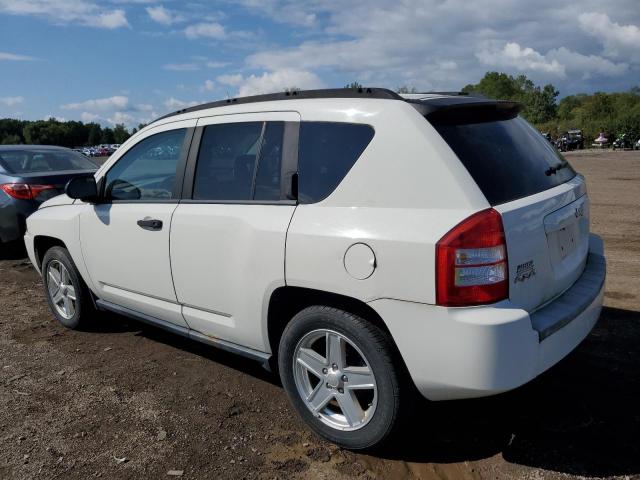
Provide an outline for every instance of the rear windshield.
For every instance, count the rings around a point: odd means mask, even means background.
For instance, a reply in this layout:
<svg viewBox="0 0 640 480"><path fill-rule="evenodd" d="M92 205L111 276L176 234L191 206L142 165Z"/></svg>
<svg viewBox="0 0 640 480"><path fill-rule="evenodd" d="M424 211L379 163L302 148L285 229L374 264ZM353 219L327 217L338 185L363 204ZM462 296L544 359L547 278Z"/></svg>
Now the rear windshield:
<svg viewBox="0 0 640 480"><path fill-rule="evenodd" d="M7 150L0 151L0 161L9 172L17 174L54 172L63 171L96 170L98 166L83 155L74 151L58 150L34 149L32 150Z"/></svg>
<svg viewBox="0 0 640 480"><path fill-rule="evenodd" d="M521 117L515 117L510 119L479 122L477 118L469 118L458 121L452 118L428 119L456 154L467 169L491 205L501 204L544 191L566 182L575 176L575 171L547 140Z"/></svg>

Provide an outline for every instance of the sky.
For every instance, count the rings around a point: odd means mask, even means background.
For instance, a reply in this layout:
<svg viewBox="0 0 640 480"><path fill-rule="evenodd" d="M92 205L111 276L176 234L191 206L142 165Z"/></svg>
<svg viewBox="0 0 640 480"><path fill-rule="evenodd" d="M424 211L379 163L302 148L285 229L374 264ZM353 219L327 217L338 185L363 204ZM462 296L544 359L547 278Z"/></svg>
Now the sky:
<svg viewBox="0 0 640 480"><path fill-rule="evenodd" d="M627 90L640 82L640 0L517 0L404 0L396 1L366 0L340 1L318 0L0 0L0 117L94 121L105 125L146 123L163 114L197 103L238 96L281 91L288 87L309 88L341 87L355 80L367 86L394 88L412 86L419 91L457 90L470 83L477 83L486 71L495 70L515 75L524 73L538 83L553 83L563 96L578 93Z"/></svg>

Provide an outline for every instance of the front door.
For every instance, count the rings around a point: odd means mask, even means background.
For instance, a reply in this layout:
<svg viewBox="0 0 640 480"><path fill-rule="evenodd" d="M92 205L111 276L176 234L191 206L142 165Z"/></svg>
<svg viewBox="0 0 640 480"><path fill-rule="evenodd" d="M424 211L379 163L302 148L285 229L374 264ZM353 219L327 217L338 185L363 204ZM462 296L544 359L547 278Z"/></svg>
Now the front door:
<svg viewBox="0 0 640 480"><path fill-rule="evenodd" d="M149 132L115 161L101 178L103 202L95 205L87 205L80 219L80 237L83 255L93 284L102 300L182 326L186 326L174 290L169 257L169 238L172 216L178 205L187 153L195 120L161 126Z"/></svg>
<svg viewBox="0 0 640 480"><path fill-rule="evenodd" d="M172 268L178 301L183 304L183 316L194 331L263 351L268 351L268 341L262 323L271 292L284 284L284 263L286 232L295 208L295 202L289 198L291 175L296 169L299 116L295 111L265 114L230 115L200 119L193 143L199 142L198 156L191 154L186 179L193 178L193 182L185 181L185 197L174 213L170 243Z"/></svg>

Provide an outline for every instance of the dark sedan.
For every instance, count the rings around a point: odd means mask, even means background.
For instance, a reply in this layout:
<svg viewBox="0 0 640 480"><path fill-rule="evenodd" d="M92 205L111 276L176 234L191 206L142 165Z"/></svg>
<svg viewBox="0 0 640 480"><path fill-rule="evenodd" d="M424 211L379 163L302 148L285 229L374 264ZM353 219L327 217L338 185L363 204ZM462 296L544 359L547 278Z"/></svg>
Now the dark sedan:
<svg viewBox="0 0 640 480"><path fill-rule="evenodd" d="M75 176L95 172L99 166L85 156L70 149L60 147L31 145L0 145L0 244L21 244L25 229L25 219L45 201L62 193L68 180Z"/></svg>

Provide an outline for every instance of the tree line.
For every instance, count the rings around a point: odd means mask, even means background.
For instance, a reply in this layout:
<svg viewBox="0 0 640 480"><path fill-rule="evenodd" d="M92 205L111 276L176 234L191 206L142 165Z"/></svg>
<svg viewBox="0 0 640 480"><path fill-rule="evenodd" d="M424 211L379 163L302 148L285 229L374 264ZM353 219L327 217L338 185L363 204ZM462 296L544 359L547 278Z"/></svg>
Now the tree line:
<svg viewBox="0 0 640 480"><path fill-rule="evenodd" d="M480 94L489 98L516 101L523 105L521 115L543 132L549 132L554 137L572 129L582 129L587 145L596 138L600 132L605 132L611 141L615 136L625 133L634 141L640 137L640 86L636 86L625 92L582 94L569 95L557 102L558 91L551 83L543 86L536 85L523 74L515 77L502 73L488 71L479 83L465 86L463 92Z"/></svg>
<svg viewBox="0 0 640 480"><path fill-rule="evenodd" d="M5 118L0 120L0 144L17 144L52 145L64 146L70 148L86 146L94 146L100 144L122 144L132 135L145 126L141 124L130 132L124 124L118 124L113 127L104 127L97 123L85 123L78 121L59 121L53 118L46 120L29 121Z"/></svg>

